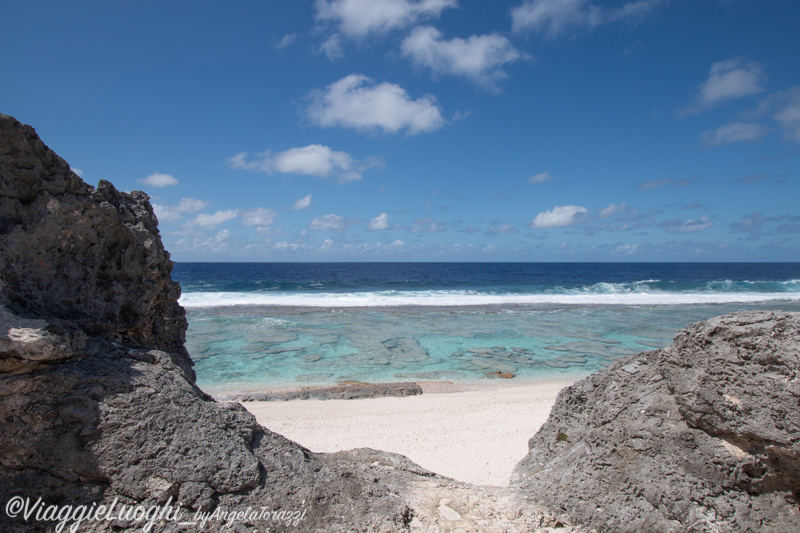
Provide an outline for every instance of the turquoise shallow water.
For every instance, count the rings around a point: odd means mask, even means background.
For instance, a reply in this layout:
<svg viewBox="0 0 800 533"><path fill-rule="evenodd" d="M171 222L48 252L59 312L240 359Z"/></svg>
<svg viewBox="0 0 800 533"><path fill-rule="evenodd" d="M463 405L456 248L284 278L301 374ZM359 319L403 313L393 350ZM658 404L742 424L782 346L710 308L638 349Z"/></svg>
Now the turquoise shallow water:
<svg viewBox="0 0 800 533"><path fill-rule="evenodd" d="M519 379L580 377L605 367L616 357L669 345L674 335L686 325L721 314L748 309L780 309L800 312L800 303L787 301L745 304L641 306L586 306L539 309L516 306L333 308L285 307L258 307L190 308L187 347L195 362L199 385L210 393L292 386L332 384L347 379L373 382L434 380L473 381L492 379L491 372L511 372Z"/></svg>
<svg viewBox="0 0 800 533"><path fill-rule="evenodd" d="M184 291L179 302L186 308L189 322L187 346L195 362L199 385L210 392L331 384L344 380L370 381L447 380L466 383L497 378L495 372L512 373L519 379L575 378L599 370L617 357L668 345L681 327L713 316L746 309L778 309L800 311L800 263L271 263L178 263L172 273Z"/></svg>

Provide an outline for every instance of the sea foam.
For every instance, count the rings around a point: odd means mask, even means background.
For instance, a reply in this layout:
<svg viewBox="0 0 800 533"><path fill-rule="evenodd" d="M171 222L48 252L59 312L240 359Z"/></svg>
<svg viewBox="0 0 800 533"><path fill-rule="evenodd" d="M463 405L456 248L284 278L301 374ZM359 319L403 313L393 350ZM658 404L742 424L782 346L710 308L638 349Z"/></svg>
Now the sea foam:
<svg viewBox="0 0 800 533"><path fill-rule="evenodd" d="M633 290L616 290L612 287L595 287L594 290L578 289L544 293L499 293L458 290L396 291L357 292L347 293L321 292L199 292L185 293L178 302L186 308L199 308L241 306L312 307L330 308L343 307L403 307L414 306L437 307L488 306L502 305L546 307L613 305L633 306L652 305L682 305L736 303L755 303L771 301L800 301L800 291L760 292L732 291L698 291L676 292Z"/></svg>

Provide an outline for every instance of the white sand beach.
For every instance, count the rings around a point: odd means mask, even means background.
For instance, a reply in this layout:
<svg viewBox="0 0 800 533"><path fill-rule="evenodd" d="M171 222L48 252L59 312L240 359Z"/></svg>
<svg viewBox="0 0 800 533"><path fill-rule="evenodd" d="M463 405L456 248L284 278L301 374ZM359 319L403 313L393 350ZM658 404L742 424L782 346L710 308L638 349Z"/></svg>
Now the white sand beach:
<svg viewBox="0 0 800 533"><path fill-rule="evenodd" d="M495 381L475 384L466 387L443 383L420 383L424 394L410 397L392 397L352 400L308 400L244 402L244 406L257 417L259 423L316 452L330 452L366 447L403 454L426 469L458 480L481 485L506 485L514 467L528 452L527 442L546 420L560 390L575 380L504 382Z"/></svg>

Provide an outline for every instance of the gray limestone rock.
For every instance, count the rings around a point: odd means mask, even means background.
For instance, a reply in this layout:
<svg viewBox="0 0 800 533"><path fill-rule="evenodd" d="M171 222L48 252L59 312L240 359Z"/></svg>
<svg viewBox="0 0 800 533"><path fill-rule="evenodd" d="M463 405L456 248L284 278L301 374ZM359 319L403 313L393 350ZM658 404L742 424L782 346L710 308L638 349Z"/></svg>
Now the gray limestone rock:
<svg viewBox="0 0 800 533"><path fill-rule="evenodd" d="M530 453L516 466L513 484L528 497L557 506L577 521L605 531L655 532L680 531L800 531L798 450L800 446L800 353L800 315L791 313L745 312L719 317L690 326L678 334L672 347L621 358L606 369L562 390L546 424L529 442Z"/></svg>
<svg viewBox="0 0 800 533"><path fill-rule="evenodd" d="M101 181L97 188L90 187L72 172L68 164L45 146L32 129L3 114L0 118L0 267L0 302L19 317L66 321L90 335L101 335L120 341L136 343L170 352L187 372L191 373L191 361L183 346L187 324L184 311L177 303L181 288L168 276L173 265L159 238L156 219L146 194L136 191L128 195L118 191L108 181Z"/></svg>

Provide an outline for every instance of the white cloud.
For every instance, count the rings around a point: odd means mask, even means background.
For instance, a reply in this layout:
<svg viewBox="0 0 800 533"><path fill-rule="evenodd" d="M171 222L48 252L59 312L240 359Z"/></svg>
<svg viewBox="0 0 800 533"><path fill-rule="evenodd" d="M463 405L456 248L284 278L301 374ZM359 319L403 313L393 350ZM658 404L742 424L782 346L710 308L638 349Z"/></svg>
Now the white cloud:
<svg viewBox="0 0 800 533"><path fill-rule="evenodd" d="M381 33L400 28L407 27L423 19L437 17L445 8L458 7L455 0L318 0L315 4L317 20L328 22L332 22L337 25L340 31L352 37L364 37L372 33Z"/></svg>
<svg viewBox="0 0 800 533"><path fill-rule="evenodd" d="M370 78L359 74L351 74L327 87L324 91L316 91L310 95L312 102L308 110L310 120L323 127L343 126L360 130L379 130L392 133L404 130L410 135L436 130L443 126L445 122L433 96L425 96L411 101L407 92L401 86L386 82L375 85Z"/></svg>
<svg viewBox="0 0 800 533"><path fill-rule="evenodd" d="M538 214L530 224L530 227L536 229L547 229L571 227L583 223L586 219L589 212L587 208L580 206L569 205L565 206L555 206L552 211L549 210Z"/></svg>
<svg viewBox="0 0 800 533"><path fill-rule="evenodd" d="M325 54L329 60L333 61L333 60L341 58L344 54L343 50L342 37L338 34L333 34L326 39L319 48L318 51Z"/></svg>
<svg viewBox="0 0 800 533"><path fill-rule="evenodd" d="M291 33L283 36L279 42L275 46L276 49L284 49L289 47L295 42L297 37L296 33Z"/></svg>
<svg viewBox="0 0 800 533"><path fill-rule="evenodd" d="M193 220L188 222L188 225L193 226L201 226L205 228L210 228L235 218L239 215L237 210L219 210L212 214L198 214Z"/></svg>
<svg viewBox="0 0 800 533"><path fill-rule="evenodd" d="M246 152L238 153L227 160L231 168L240 169L255 170L267 173L278 172L288 174L308 175L323 178L335 177L339 183L347 183L362 179L364 171L380 165L380 161L374 158L363 161L356 160L349 153L342 151L335 151L326 146L314 144L303 147L292 148L286 151L274 153L268 151L257 154L254 159L249 160Z"/></svg>
<svg viewBox="0 0 800 533"><path fill-rule="evenodd" d="M369 224L367 230L384 230L389 229L389 215L385 213L381 213L380 215L372 219Z"/></svg>
<svg viewBox="0 0 800 533"><path fill-rule="evenodd" d="M208 206L209 202L188 197L181 199L177 207L180 212L189 213L196 212L200 211L204 209Z"/></svg>
<svg viewBox="0 0 800 533"><path fill-rule="evenodd" d="M182 219L182 214L173 206L167 206L159 204L153 203L152 206L157 219L158 219L159 223L165 223L174 222Z"/></svg>
<svg viewBox="0 0 800 533"><path fill-rule="evenodd" d="M738 122L728 124L712 130L707 130L701 135L701 139L706 147L719 146L739 142L760 140L769 130L766 126L754 123L744 123Z"/></svg>
<svg viewBox="0 0 800 533"><path fill-rule="evenodd" d="M637 251L640 245L638 244L621 244L614 247L611 251L613 253L619 254L634 255Z"/></svg>
<svg viewBox="0 0 800 533"><path fill-rule="evenodd" d="M234 169L250 170L254 170L258 169L260 165L260 161L256 160L252 161L247 160L248 152L240 152L231 157L226 160L229 166ZM270 152L264 152L268 154Z"/></svg>
<svg viewBox="0 0 800 533"><path fill-rule="evenodd" d="M659 180L652 180L646 181L640 184L637 188L639 190L649 190L665 186L672 182L667 178Z"/></svg>
<svg viewBox="0 0 800 533"><path fill-rule="evenodd" d="M264 227L258 226L260 227L256 227L256 231L259 235L264 236L276 236L281 235L285 233L285 227L283 226L273 229L269 227Z"/></svg>
<svg viewBox="0 0 800 533"><path fill-rule="evenodd" d="M488 237L493 237L499 235L509 235L519 233L519 230L508 224L502 224L502 225L490 227L484 235Z"/></svg>
<svg viewBox="0 0 800 533"><path fill-rule="evenodd" d="M701 104L710 106L722 101L734 99L755 94L763 91L761 84L763 77L761 66L753 61L747 61L741 58L734 58L728 60L712 63L708 79L699 86L698 97Z"/></svg>
<svg viewBox="0 0 800 533"><path fill-rule="evenodd" d="M429 217L425 217L414 220L412 227L408 231L412 233L426 233L441 232L445 230L446 224L438 221Z"/></svg>
<svg viewBox="0 0 800 533"><path fill-rule="evenodd" d="M333 214L329 214L321 217L313 218L308 225L308 229L313 230L335 231L340 232L346 230L352 222L347 220L340 216Z"/></svg>
<svg viewBox="0 0 800 533"><path fill-rule="evenodd" d="M507 75L502 68L503 64L515 61L523 57L507 38L497 34L485 35L473 35L467 39L455 38L443 41L441 32L434 27L426 26L415 28L402 44L402 51L404 55L411 58L415 63L429 68L436 73L452 74L466 77L479 84L493 89L495 83Z"/></svg>
<svg viewBox="0 0 800 533"><path fill-rule="evenodd" d="M296 201L290 209L293 210L304 210L309 208L311 204L312 200L312 196L313 195L309 194Z"/></svg>
<svg viewBox="0 0 800 533"><path fill-rule="evenodd" d="M665 221L659 224L658 227L663 228L670 232L677 233L693 233L707 230L714 225L708 217L704 216L697 219L689 219L684 222L676 219Z"/></svg>
<svg viewBox="0 0 800 533"><path fill-rule="evenodd" d="M618 213L626 211L627 207L626 203L622 201L622 203L618 205L613 203L608 206L600 211L597 215L598 218L603 219L608 218Z"/></svg>
<svg viewBox="0 0 800 533"><path fill-rule="evenodd" d="M71 171L80 177L82 177L84 173L84 171L80 169L71 167Z"/></svg>
<svg viewBox="0 0 800 533"><path fill-rule="evenodd" d="M232 236L232 233L227 229L226 229L219 232L218 233L215 237L215 242L220 243L230 240Z"/></svg>
<svg viewBox="0 0 800 533"><path fill-rule="evenodd" d="M528 184L539 184L548 181L555 180L548 171L547 171L536 174L530 177L526 180Z"/></svg>
<svg viewBox="0 0 800 533"><path fill-rule="evenodd" d="M772 118L778 122L784 131L784 136L788 139L800 141L800 86L796 86L788 90L777 93L771 96L762 103L762 108L772 107L777 109Z"/></svg>
<svg viewBox="0 0 800 533"><path fill-rule="evenodd" d="M638 23L668 0L640 0L628 3L619 8L613 9L603 8L590 4L589 0L527 0L521 5L511 10L512 24L513 31L522 31L531 30L542 33L547 37L552 38L570 30L592 29L600 25L616 22Z"/></svg>
<svg viewBox="0 0 800 533"><path fill-rule="evenodd" d="M176 185L180 182L170 174L158 173L154 173L141 180L141 182L147 185L155 187L164 187L174 185Z"/></svg>
<svg viewBox="0 0 800 533"><path fill-rule="evenodd" d="M257 226L264 227L272 225L277 218L278 214L276 211L266 208L252 208L254 209L245 210L240 213L242 220L242 224L245 226Z"/></svg>
<svg viewBox="0 0 800 533"><path fill-rule="evenodd" d="M230 252L231 245L234 241L232 233L228 229L218 232L214 237L196 237L191 239L187 238L178 239L170 248L173 249L188 251L199 251L205 254L212 253L225 254Z"/></svg>
<svg viewBox="0 0 800 533"><path fill-rule="evenodd" d="M152 204L156 216L160 223L174 222L182 219L183 214L198 212L204 209L208 206L208 202L189 197L181 199L177 206L171 206L156 204Z"/></svg>
<svg viewBox="0 0 800 533"><path fill-rule="evenodd" d="M361 178L361 174L353 173L355 161L346 151L335 151L326 146L314 144L303 147L290 149L272 156L271 164L279 172L283 173L302 174L323 177L329 176L335 171L340 172L344 181L353 181Z"/></svg>

